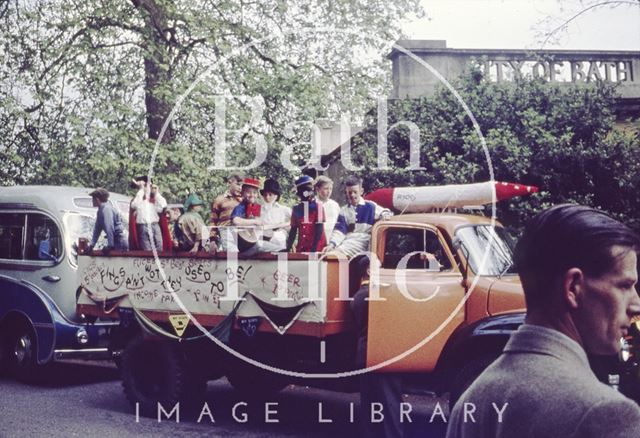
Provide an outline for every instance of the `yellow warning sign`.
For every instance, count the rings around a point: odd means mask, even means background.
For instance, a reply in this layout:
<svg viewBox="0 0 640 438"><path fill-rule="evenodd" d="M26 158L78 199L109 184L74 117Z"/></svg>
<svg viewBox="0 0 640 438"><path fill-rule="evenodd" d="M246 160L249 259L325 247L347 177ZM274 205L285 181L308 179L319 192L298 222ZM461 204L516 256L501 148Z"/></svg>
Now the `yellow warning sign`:
<svg viewBox="0 0 640 438"><path fill-rule="evenodd" d="M178 336L182 336L188 325L189 319L188 315L180 314L170 315L169 320Z"/></svg>

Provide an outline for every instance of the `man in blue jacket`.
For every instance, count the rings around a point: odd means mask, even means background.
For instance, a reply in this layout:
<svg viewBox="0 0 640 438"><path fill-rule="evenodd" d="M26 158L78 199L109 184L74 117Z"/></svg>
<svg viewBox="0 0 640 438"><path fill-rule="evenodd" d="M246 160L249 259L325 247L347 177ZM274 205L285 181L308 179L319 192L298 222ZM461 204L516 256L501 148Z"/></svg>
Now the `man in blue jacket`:
<svg viewBox="0 0 640 438"><path fill-rule="evenodd" d="M128 250L128 243L124 233L124 226L122 218L120 214L109 200L109 193L106 189L98 188L89 194L93 201L93 206L98 207L97 215L92 239L88 249L92 250L96 244L102 232L105 232L107 239L107 246L101 249L107 252L112 249L124 251Z"/></svg>

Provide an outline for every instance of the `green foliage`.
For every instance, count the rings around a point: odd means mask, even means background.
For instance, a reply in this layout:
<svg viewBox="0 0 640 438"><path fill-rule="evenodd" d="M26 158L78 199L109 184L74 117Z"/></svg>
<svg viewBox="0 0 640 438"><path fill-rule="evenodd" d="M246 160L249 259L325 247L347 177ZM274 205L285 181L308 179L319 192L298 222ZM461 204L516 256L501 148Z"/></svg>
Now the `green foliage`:
<svg viewBox="0 0 640 438"><path fill-rule="evenodd" d="M324 0L313 2L297 0L242 1L104 0L7 0L0 9L0 161L0 184L65 184L106 187L112 191L125 192L132 176L147 173L156 142L160 143L152 171L170 200L182 200L185 190L196 190L209 201L224 189L225 172L211 168L216 154L214 143L223 135L215 128L215 96L229 95L226 119L228 130L246 126L251 114L242 96L256 97L264 107L258 123L235 141L228 132L228 162L243 166L253 160L254 133L264 137L269 153L264 165L255 170L255 176L274 176L288 182L293 178L278 160L284 144L308 142L308 132L286 133L286 125L292 121L331 118L344 111L365 114L368 95L387 94L389 79L383 55L400 35L399 21L420 8L418 0L379 2L375 5L365 0ZM303 164L299 146L297 164Z"/></svg>
<svg viewBox="0 0 640 438"><path fill-rule="evenodd" d="M389 135L390 170L375 170L377 155L376 111L369 114L367 126L353 141L357 164L365 165L366 170L360 172L367 190L385 186L411 186L477 182L489 180L492 168L494 180L536 185L542 192L531 197L501 202L498 206L498 217L506 224L518 230L535 211L553 204L569 202L589 205L606 210L639 230L640 196L637 189L640 177L636 167L640 159L638 131L616 129L613 111L616 95L614 86L602 84L564 86L524 78L514 83L493 83L482 79L478 72L470 72L453 84L478 122L491 163L490 169L482 142L470 119L452 93L443 88L430 98L389 102L389 127L400 121L416 123L420 130L421 171L409 170L409 130L404 124L392 129Z"/></svg>

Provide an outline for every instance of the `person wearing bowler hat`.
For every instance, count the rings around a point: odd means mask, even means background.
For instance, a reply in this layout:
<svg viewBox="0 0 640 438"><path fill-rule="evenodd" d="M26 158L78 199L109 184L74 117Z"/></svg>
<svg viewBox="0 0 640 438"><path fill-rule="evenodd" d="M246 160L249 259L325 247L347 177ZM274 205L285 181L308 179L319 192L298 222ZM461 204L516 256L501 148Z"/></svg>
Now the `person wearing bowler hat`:
<svg viewBox="0 0 640 438"><path fill-rule="evenodd" d="M179 250L184 251L188 251L194 254L198 252L201 248L201 244L204 237L208 238L207 228L199 212L202 210L204 203L195 193L190 193L187 198L184 205L185 212L179 217L175 225L175 236L178 243Z"/></svg>
<svg viewBox="0 0 640 438"><path fill-rule="evenodd" d="M119 212L109 201L109 192L103 188L98 188L90 193L93 201L93 206L98 207L96 220L93 232L93 236L89 246L89 252L94 248L103 230L107 237L107 246L103 248L103 251L108 252L112 249L124 251L128 250L128 246L127 241L124 235L124 222Z"/></svg>
<svg viewBox="0 0 640 438"><path fill-rule="evenodd" d="M272 245L269 245L269 251L280 251L286 248L287 241L291 217L291 208L287 206L283 206L278 202L281 195L281 191L279 183L273 179L267 179L264 183L263 189L260 192L263 199L263 204L261 208L261 217L265 228L263 232L263 241L267 241Z"/></svg>

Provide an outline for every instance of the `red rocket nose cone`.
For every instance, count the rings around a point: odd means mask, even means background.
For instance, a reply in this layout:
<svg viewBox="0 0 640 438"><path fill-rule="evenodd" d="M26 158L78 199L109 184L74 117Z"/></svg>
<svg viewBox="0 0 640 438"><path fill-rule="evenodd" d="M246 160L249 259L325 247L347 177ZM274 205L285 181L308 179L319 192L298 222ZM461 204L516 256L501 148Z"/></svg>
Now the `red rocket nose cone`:
<svg viewBox="0 0 640 438"><path fill-rule="evenodd" d="M517 196L524 196L538 192L538 187L534 186L521 185L516 183L498 182L496 180L495 185L496 193L496 197L497 201L511 198Z"/></svg>
<svg viewBox="0 0 640 438"><path fill-rule="evenodd" d="M393 201L393 196L394 188L383 188L374 191L366 195L365 198L367 200L373 201L382 207L392 209L394 208Z"/></svg>

